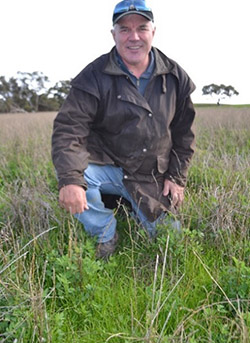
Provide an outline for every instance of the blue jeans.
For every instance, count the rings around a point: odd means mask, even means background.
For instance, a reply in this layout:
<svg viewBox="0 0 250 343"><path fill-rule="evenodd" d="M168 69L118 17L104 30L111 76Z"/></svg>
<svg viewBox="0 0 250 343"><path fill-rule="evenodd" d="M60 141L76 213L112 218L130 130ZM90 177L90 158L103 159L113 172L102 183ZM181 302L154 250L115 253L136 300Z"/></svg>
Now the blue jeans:
<svg viewBox="0 0 250 343"><path fill-rule="evenodd" d="M165 218L165 213L154 222L149 222L145 216L127 191L122 181L123 179L123 172L122 168L110 165L106 165L102 166L90 163L84 174L88 187L86 194L89 209L75 216L84 226L85 230L92 236L97 236L98 242L103 243L111 240L114 236L116 229L117 222L113 210L106 208L102 200L101 194L109 194L118 195L124 198L130 202L137 221L146 229L150 237L154 236L156 232L156 225L160 223Z"/></svg>

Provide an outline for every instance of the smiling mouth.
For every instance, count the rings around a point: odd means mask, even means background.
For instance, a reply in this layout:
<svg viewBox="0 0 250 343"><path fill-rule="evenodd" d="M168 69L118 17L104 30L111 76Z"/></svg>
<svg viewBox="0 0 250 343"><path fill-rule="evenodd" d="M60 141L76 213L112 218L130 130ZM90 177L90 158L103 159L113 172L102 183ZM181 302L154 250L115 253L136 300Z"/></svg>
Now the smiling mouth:
<svg viewBox="0 0 250 343"><path fill-rule="evenodd" d="M127 48L130 50L138 50L142 47L138 46L131 46Z"/></svg>

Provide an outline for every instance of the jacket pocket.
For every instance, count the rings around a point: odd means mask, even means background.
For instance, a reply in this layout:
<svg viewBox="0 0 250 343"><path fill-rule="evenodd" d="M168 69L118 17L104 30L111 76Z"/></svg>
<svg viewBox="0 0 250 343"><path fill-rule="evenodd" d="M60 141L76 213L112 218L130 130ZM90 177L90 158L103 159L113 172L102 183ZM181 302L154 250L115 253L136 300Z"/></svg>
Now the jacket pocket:
<svg viewBox="0 0 250 343"><path fill-rule="evenodd" d="M168 154L163 154L165 155L161 155L157 157L157 168L160 173L163 174L168 170L169 161L169 157L165 156Z"/></svg>

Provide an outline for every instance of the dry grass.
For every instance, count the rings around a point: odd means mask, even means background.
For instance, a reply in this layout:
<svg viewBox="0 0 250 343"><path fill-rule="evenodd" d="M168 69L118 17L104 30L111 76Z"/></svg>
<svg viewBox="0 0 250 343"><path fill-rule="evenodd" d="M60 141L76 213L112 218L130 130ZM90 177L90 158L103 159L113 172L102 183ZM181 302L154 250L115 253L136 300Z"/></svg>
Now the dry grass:
<svg viewBox="0 0 250 343"><path fill-rule="evenodd" d="M51 158L51 149L50 145L52 129L52 124L56 113L52 112L44 112L40 113L2 114L0 116L0 149L1 155L0 166L0 170L7 167L10 161L15 159L21 164L25 156L28 159L32 159L34 165L43 163L45 164L49 162Z"/></svg>
<svg viewBox="0 0 250 343"><path fill-rule="evenodd" d="M224 127L222 128L235 129L245 129L250 130L250 107L245 107L239 108L231 106L228 107L218 106L216 107L200 107L196 108L197 115L196 120L197 125L202 125L202 128L215 128L213 129Z"/></svg>
<svg viewBox="0 0 250 343"><path fill-rule="evenodd" d="M48 146L50 149L50 140L52 129L52 123L54 118L56 114L55 112L44 112L40 113L28 113L6 114L0 114L0 145L9 148L14 145L19 146L20 144L20 148L26 147L33 140L34 144L39 143L43 144L41 147L45 148L47 153Z"/></svg>
<svg viewBox="0 0 250 343"><path fill-rule="evenodd" d="M3 139L7 139L5 140L16 138L17 136L23 139L27 138L34 133L36 134L45 130L48 126L51 127L53 119L55 118L56 114L55 112L42 112L38 113L14 113L0 114L1 128L0 126L1 138L1 143L3 143Z"/></svg>
<svg viewBox="0 0 250 343"><path fill-rule="evenodd" d="M0 120L1 124L0 129L0 145L5 144L9 141L18 137L24 141L30 138L30 135L46 134L50 135L52 126L53 119L55 118L56 114L55 112L43 112L39 113L26 113L0 114ZM196 130L201 124L201 129L207 128L208 129L216 129L221 127L235 130L236 129L243 129L250 130L250 107L241 108L233 107L225 107L221 106L219 107L200 107L196 108L197 115L196 116Z"/></svg>

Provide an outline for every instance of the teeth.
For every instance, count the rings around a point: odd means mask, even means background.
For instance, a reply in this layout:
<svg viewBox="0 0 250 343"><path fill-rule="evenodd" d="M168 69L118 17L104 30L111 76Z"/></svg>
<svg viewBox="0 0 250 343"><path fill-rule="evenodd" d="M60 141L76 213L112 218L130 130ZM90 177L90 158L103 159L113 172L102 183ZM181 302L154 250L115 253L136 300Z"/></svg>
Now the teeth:
<svg viewBox="0 0 250 343"><path fill-rule="evenodd" d="M136 50L140 48L139 46L135 47L129 47L129 49Z"/></svg>

